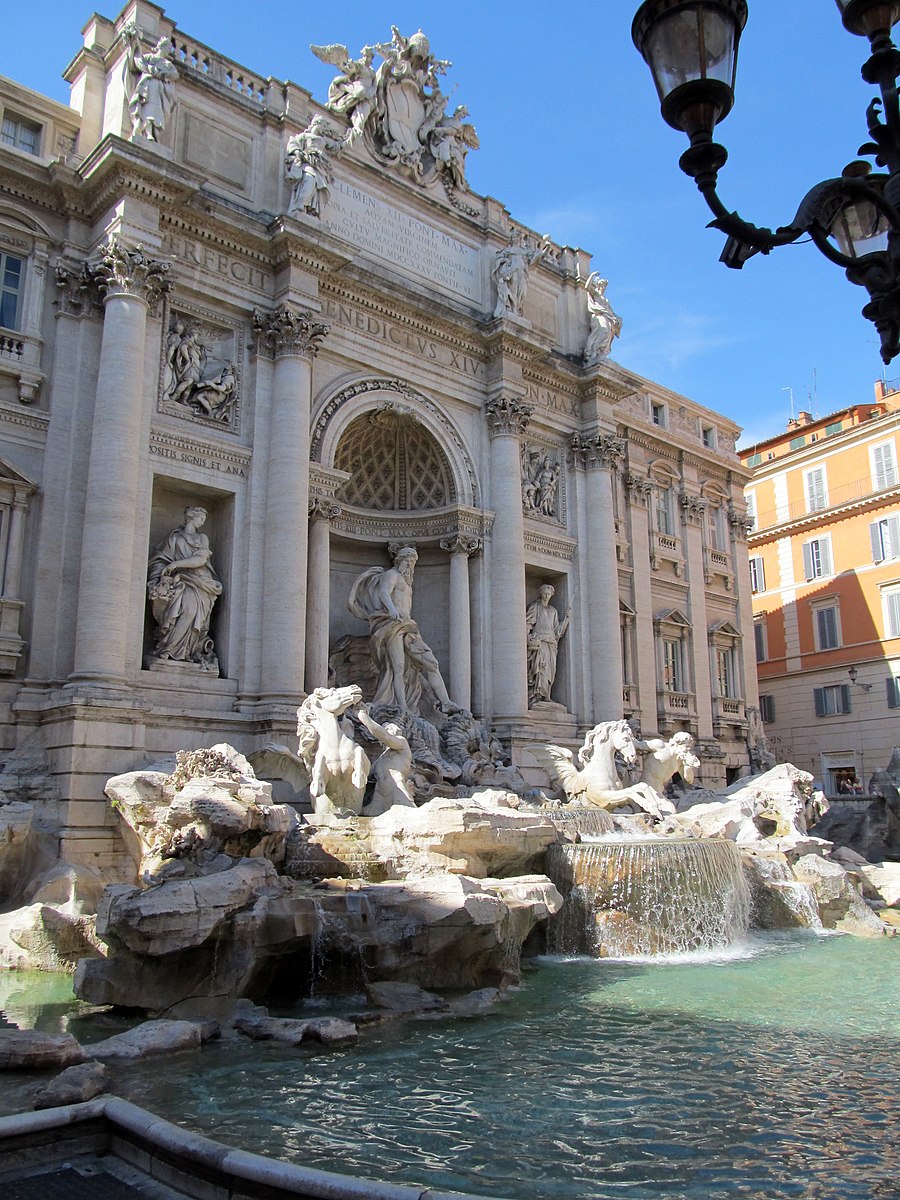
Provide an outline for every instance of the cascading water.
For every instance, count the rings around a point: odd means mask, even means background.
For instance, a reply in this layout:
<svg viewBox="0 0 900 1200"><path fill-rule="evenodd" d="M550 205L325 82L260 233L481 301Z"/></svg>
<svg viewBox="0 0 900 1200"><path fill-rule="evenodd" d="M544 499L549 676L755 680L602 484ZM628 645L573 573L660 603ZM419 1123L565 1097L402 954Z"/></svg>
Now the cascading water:
<svg viewBox="0 0 900 1200"><path fill-rule="evenodd" d="M547 852L547 872L565 899L564 908L550 922L547 945L551 953L616 958L721 949L742 938L749 925L750 893L742 871L740 852L731 841L712 839L669 839L649 838L639 840L601 839L553 845Z"/></svg>

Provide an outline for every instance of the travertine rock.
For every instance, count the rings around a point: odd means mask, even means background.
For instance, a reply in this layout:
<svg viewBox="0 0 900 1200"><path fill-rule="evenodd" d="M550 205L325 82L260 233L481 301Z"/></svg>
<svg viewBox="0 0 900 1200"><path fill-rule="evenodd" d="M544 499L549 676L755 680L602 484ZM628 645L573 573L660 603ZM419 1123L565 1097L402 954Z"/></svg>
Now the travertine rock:
<svg viewBox="0 0 900 1200"><path fill-rule="evenodd" d="M870 910L845 870L838 863L812 855L806 855L793 864L793 874L798 881L809 884L815 893L823 926L827 929L834 929L857 936L878 936L884 933L884 925Z"/></svg>
<svg viewBox="0 0 900 1200"><path fill-rule="evenodd" d="M71 1034L46 1034L36 1030L0 1029L0 1070L27 1070L60 1069L84 1062L88 1058L88 1054Z"/></svg>
<svg viewBox="0 0 900 1200"><path fill-rule="evenodd" d="M394 981L378 981L366 984L366 993L371 1003L378 1008L383 1008L400 1013L410 1013L432 1011L447 1011L450 1007L445 999L414 984Z"/></svg>
<svg viewBox="0 0 900 1200"><path fill-rule="evenodd" d="M355 1044L359 1036L357 1027L352 1022L336 1018L294 1019L271 1017L257 1013L238 1014L234 1021L234 1028L254 1040L272 1040L283 1044L296 1046L304 1041L315 1040L324 1045L339 1047Z"/></svg>
<svg viewBox="0 0 900 1200"><path fill-rule="evenodd" d="M0 795L0 904L14 897L24 882L29 863L30 841L33 818L33 809L30 803L7 802Z"/></svg>
<svg viewBox="0 0 900 1200"><path fill-rule="evenodd" d="M105 1064L97 1061L89 1061L67 1068L38 1091L33 1099L33 1108L37 1110L86 1102L109 1089L109 1073Z"/></svg>
<svg viewBox="0 0 900 1200"><path fill-rule="evenodd" d="M35 903L0 915L0 969L56 971L71 971L80 960L100 956L102 948L96 934L94 917L67 911L68 906L56 907L40 903Z"/></svg>
<svg viewBox="0 0 900 1200"><path fill-rule="evenodd" d="M752 923L757 928L766 929L810 928L821 929L822 924L814 891L809 885L794 878L786 856L761 844L746 848L742 856L745 875L751 890Z"/></svg>
<svg viewBox="0 0 900 1200"><path fill-rule="evenodd" d="M188 1049L198 1049L203 1041L201 1023L182 1020L158 1020L145 1022L126 1032L89 1045L85 1049L93 1057L103 1062L131 1060Z"/></svg>

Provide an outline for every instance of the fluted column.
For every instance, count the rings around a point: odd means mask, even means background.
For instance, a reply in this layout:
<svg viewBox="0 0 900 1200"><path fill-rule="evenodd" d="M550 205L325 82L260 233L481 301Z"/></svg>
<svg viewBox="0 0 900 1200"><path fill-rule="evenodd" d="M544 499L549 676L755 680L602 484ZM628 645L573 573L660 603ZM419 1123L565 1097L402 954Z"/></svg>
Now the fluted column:
<svg viewBox="0 0 900 1200"><path fill-rule="evenodd" d="M310 524L309 529L306 613L306 677L305 688L308 693L318 686L327 686L328 675L330 601L330 522L341 515L343 509L329 501L317 497L309 505Z"/></svg>
<svg viewBox="0 0 900 1200"><path fill-rule="evenodd" d="M480 549L482 543L479 539L457 534L440 542L441 548L450 553L449 626L449 693L452 700L466 709L471 710L472 674L471 620L469 573L468 561L470 555Z"/></svg>
<svg viewBox="0 0 900 1200"><path fill-rule="evenodd" d="M293 704L302 696L305 675L308 533L310 419L312 362L328 327L313 320L310 314L284 304L275 313L254 313L257 354L269 354L275 359L268 459L261 662L261 695L267 699Z"/></svg>
<svg viewBox="0 0 900 1200"><path fill-rule="evenodd" d="M143 450L146 442L143 386L146 327L149 307L167 287L168 264L150 259L140 245L130 250L114 238L105 249L99 273L105 292L103 327L84 512L84 524L72 679L117 685L125 683L129 628L131 623L130 598L136 569L133 553Z"/></svg>
<svg viewBox="0 0 900 1200"><path fill-rule="evenodd" d="M653 487L647 477L629 473L625 477L629 506L635 605L636 613L636 675L642 727L645 732L655 730L657 722L657 706L656 654L653 625L649 511Z"/></svg>
<svg viewBox="0 0 900 1200"><path fill-rule="evenodd" d="M687 576L689 584L690 612L693 634L693 671L698 723L697 729L700 740L710 740L713 736L713 721L711 672L716 666L710 660L711 651L708 639L708 619L706 601L706 578L703 539L703 526L706 504L702 497L680 492L679 499L684 530L685 556L687 563Z"/></svg>
<svg viewBox="0 0 900 1200"><path fill-rule="evenodd" d="M495 515L492 533L491 579L493 704L495 718L526 715L528 706L527 679L527 647L525 621L524 523L522 505L520 437L527 426L532 408L513 399L501 397L488 402L485 409L491 441L491 497Z"/></svg>
<svg viewBox="0 0 900 1200"><path fill-rule="evenodd" d="M588 438L575 435L571 442L573 457L586 472L586 491L591 533L586 555L587 563L588 653L592 686L594 722L617 719L623 716L623 679L619 617L619 601L615 525L612 485L612 474L624 453L624 442L605 433Z"/></svg>

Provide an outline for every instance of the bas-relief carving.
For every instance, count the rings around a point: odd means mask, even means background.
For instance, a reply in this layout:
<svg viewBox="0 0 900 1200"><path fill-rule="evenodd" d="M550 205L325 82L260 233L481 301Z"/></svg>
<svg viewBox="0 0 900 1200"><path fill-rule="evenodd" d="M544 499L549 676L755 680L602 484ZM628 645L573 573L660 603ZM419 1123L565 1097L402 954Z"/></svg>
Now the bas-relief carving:
<svg viewBox="0 0 900 1200"><path fill-rule="evenodd" d="M132 125L132 140L142 137L150 141L158 142L176 105L175 88L179 73L174 61L175 48L170 37L161 37L152 52L140 51L141 34L136 25L131 23L124 27L122 33L128 44L125 70L128 81L136 79L128 99L129 113Z"/></svg>
<svg viewBox="0 0 900 1200"><path fill-rule="evenodd" d="M571 609L567 610L561 621L556 608L550 602L556 590L550 583L544 583L540 589L539 598L526 609L526 628L529 707L541 702L549 702L557 670L558 647L569 626Z"/></svg>
<svg viewBox="0 0 900 1200"><path fill-rule="evenodd" d="M585 282L585 289L589 319L589 331L584 350L584 360L586 365L592 365L609 357L614 339L621 333L622 320L613 310L604 292L609 282L601 277L598 272L593 272Z"/></svg>
<svg viewBox="0 0 900 1200"><path fill-rule="evenodd" d="M239 338L235 331L212 325L180 310L172 312L163 346L160 383L159 410L181 416L188 416L211 422L232 432L237 432L240 388L240 372L238 364L240 353Z"/></svg>
<svg viewBox="0 0 900 1200"><path fill-rule="evenodd" d="M211 563L212 554L207 536L200 532L208 514L202 506L189 506L185 511L183 524L171 532L150 556L147 586L152 615L156 626L152 661L194 664L202 671L218 674L218 663L209 630L212 609L223 589Z"/></svg>
<svg viewBox="0 0 900 1200"><path fill-rule="evenodd" d="M496 253L492 267L492 278L498 295L493 313L494 318L510 315L522 315L526 296L530 268L543 258L551 246L549 235L544 235L537 246L530 245L525 234L510 233L509 244Z"/></svg>
<svg viewBox="0 0 900 1200"><path fill-rule="evenodd" d="M522 449L522 498L523 510L526 516L548 517L558 520L560 515L560 502L559 491L561 467L559 457L534 445L524 445Z"/></svg>
<svg viewBox="0 0 900 1200"><path fill-rule="evenodd" d="M452 199L454 191L469 191L464 172L467 152L480 144L474 127L465 120L469 111L460 104L449 115L446 111L448 97L441 92L438 79L453 64L433 57L428 40L421 30L407 38L394 25L390 42L365 46L356 60L344 45L310 46L314 54L322 61L339 68L340 73L329 86L327 108L348 119L351 125L343 143L350 146L365 134L365 143L375 158L386 165L402 168L423 186L440 178ZM372 66L376 53L382 60L377 69Z"/></svg>

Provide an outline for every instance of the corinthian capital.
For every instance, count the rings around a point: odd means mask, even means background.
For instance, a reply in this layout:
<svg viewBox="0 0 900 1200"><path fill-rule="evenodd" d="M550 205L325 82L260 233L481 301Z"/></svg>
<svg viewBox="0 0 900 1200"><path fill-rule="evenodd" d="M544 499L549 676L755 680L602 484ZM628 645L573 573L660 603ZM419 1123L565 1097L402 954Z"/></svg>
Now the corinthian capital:
<svg viewBox="0 0 900 1200"><path fill-rule="evenodd" d="M460 533L456 533L440 540L440 548L449 554L462 554L468 557L480 550L482 546L482 539L466 536Z"/></svg>
<svg viewBox="0 0 900 1200"><path fill-rule="evenodd" d="M148 257L141 243L132 249L127 247L114 235L105 247L101 248L101 261L96 269L98 282L103 289L107 299L114 295L127 295L141 299L151 306L171 287L171 281L167 279L170 263Z"/></svg>
<svg viewBox="0 0 900 1200"><path fill-rule="evenodd" d="M570 440L570 450L575 464L583 468L603 467L614 471L625 454L625 440L603 433L587 438L575 433Z"/></svg>
<svg viewBox="0 0 900 1200"><path fill-rule="evenodd" d="M85 262L74 263L59 259L55 265L55 280L58 291L56 302L59 311L71 316L80 317L91 315L102 315L102 307L104 284L99 267Z"/></svg>
<svg viewBox="0 0 900 1200"><path fill-rule="evenodd" d="M270 314L257 309L253 315L253 325L257 354L275 357L286 355L313 358L317 353L321 342L329 331L329 326L313 320L309 313L283 305Z"/></svg>
<svg viewBox="0 0 900 1200"><path fill-rule="evenodd" d="M520 436L526 429L533 410L532 406L520 402L513 398L505 397L498 397L487 402L485 406L485 414L488 424L490 438L502 435L510 435Z"/></svg>

